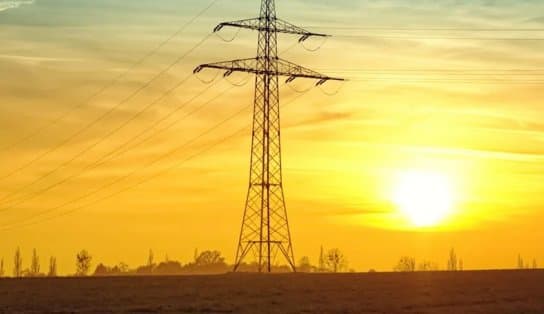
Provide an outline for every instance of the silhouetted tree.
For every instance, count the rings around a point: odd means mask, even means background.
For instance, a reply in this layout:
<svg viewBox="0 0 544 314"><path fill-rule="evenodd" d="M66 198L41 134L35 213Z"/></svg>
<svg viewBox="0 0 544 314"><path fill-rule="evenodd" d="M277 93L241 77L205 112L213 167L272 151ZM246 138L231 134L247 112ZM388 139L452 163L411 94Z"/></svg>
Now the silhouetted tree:
<svg viewBox="0 0 544 314"><path fill-rule="evenodd" d="M415 272L416 268L416 262L415 258L407 256L402 256L399 260L397 264L394 268L394 271L399 272Z"/></svg>
<svg viewBox="0 0 544 314"><path fill-rule="evenodd" d="M457 271L458 269L458 261L456 253L454 249L452 248L450 251L448 260L447 265L447 270L450 271Z"/></svg>
<svg viewBox="0 0 544 314"><path fill-rule="evenodd" d="M152 250L150 249L149 251L147 265L148 267L153 268L155 264L154 263L154 254Z"/></svg>
<svg viewBox="0 0 544 314"><path fill-rule="evenodd" d="M141 265L143 266L139 266L135 269L135 273L139 275L149 275L153 274L155 267L155 266L152 267L148 265Z"/></svg>
<svg viewBox="0 0 544 314"><path fill-rule="evenodd" d="M125 276L131 274L129 267L126 263L121 262L117 265L112 267L109 267L101 263L97 265L97 266L93 274L93 276Z"/></svg>
<svg viewBox="0 0 544 314"><path fill-rule="evenodd" d="M318 263L318 272L322 272L326 271L326 260L323 246L321 246L320 249L320 251Z"/></svg>
<svg viewBox="0 0 544 314"><path fill-rule="evenodd" d="M298 264L297 271L303 273L305 273L312 272L313 268L310 262L310 261L309 257L305 256L303 256L300 260Z"/></svg>
<svg viewBox="0 0 544 314"><path fill-rule="evenodd" d="M94 276L106 276L110 275L111 269L103 264L101 263L99 263L96 267L94 272L93 275Z"/></svg>
<svg viewBox="0 0 544 314"><path fill-rule="evenodd" d="M525 267L525 265L522 256L521 258L521 254L518 254L518 263L517 268L520 269L524 269Z"/></svg>
<svg viewBox="0 0 544 314"><path fill-rule="evenodd" d="M228 272L229 268L225 261L220 252L216 250L207 250L200 253L197 251L195 251L196 257L195 255L194 261L184 266L182 271L186 273L192 273L211 274L224 273Z"/></svg>
<svg viewBox="0 0 544 314"><path fill-rule="evenodd" d="M5 275L4 264L4 259L3 257L0 261L0 277L3 277Z"/></svg>
<svg viewBox="0 0 544 314"><path fill-rule="evenodd" d="M91 267L92 257L86 250L81 250L76 256L76 276L86 276L89 272Z"/></svg>
<svg viewBox="0 0 544 314"><path fill-rule="evenodd" d="M128 264L124 263L125 262L121 262L115 267L117 267L117 271L121 274L125 274L129 272L130 272L130 270Z"/></svg>
<svg viewBox="0 0 544 314"><path fill-rule="evenodd" d="M461 271L465 270L464 269L464 262L461 258L459 261L459 266L458 270Z"/></svg>
<svg viewBox="0 0 544 314"><path fill-rule="evenodd" d="M417 270L420 271L426 272L427 271L436 271L438 270L438 266L436 264L426 260L418 264Z"/></svg>
<svg viewBox="0 0 544 314"><path fill-rule="evenodd" d="M36 249L33 249L31 263L28 275L31 277L35 277L39 275L41 266L40 267L40 262L39 257L37 254L37 253Z"/></svg>
<svg viewBox="0 0 544 314"><path fill-rule="evenodd" d="M148 275L152 274L156 266L155 262L154 261L154 254L152 250L150 249L149 251L146 265L144 265L140 266L135 269L135 273L141 275Z"/></svg>
<svg viewBox="0 0 544 314"><path fill-rule="evenodd" d="M533 259L533 269L538 269L538 267L537 260L535 259Z"/></svg>
<svg viewBox="0 0 544 314"><path fill-rule="evenodd" d="M50 277L57 277L57 264L56 257L50 257L49 264L49 268L47 276Z"/></svg>
<svg viewBox="0 0 544 314"><path fill-rule="evenodd" d="M212 265L222 263L226 260L222 257L220 252L218 251L205 251L201 253L195 258L195 264L200 266L205 265Z"/></svg>
<svg viewBox="0 0 544 314"><path fill-rule="evenodd" d="M158 264L154 271L154 273L161 275L172 275L179 274L183 272L183 269L181 263L177 261L165 261Z"/></svg>
<svg viewBox="0 0 544 314"><path fill-rule="evenodd" d="M14 277L18 278L22 277L23 273L22 264L22 258L19 246L16 250L14 258L14 264L13 273Z"/></svg>
<svg viewBox="0 0 544 314"><path fill-rule="evenodd" d="M347 268L347 261L345 257L341 251L337 248L335 248L328 251L325 257L326 268L330 271L334 272L335 273L340 272Z"/></svg>

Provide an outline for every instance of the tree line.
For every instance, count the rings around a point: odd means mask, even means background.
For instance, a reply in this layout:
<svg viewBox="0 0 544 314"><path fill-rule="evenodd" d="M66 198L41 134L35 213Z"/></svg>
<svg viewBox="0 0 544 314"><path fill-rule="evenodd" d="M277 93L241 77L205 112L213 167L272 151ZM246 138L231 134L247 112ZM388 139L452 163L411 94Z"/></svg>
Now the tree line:
<svg viewBox="0 0 544 314"><path fill-rule="evenodd" d="M150 250L145 264L132 269L123 263L113 266L108 266L103 264L99 264L92 275L97 276L152 275L205 274L221 274L231 272L234 266L227 264L220 251L214 250L208 250L201 252L195 251L193 261L183 265L180 261L170 260L167 255L162 262L155 262L154 252ZM348 265L347 260L343 253L338 249L331 249L327 251L321 248L319 259L319 264L316 266L312 265L309 257L305 256L300 259L297 268L297 272L343 272L348 270ZM244 263L237 268L241 272L258 272L258 263ZM290 267L286 265L272 265L272 271L278 273L291 271Z"/></svg>
<svg viewBox="0 0 544 314"><path fill-rule="evenodd" d="M396 272L405 272L428 271L437 271L441 270L438 264L427 260L424 260L419 263L416 263L416 258L408 256L402 256L392 270ZM446 271L464 271L464 260L458 257L456 251L452 248L449 252L446 264Z"/></svg>
<svg viewBox="0 0 544 314"><path fill-rule="evenodd" d="M142 265L132 268L122 262L114 266L98 263L92 272L93 258L87 250L82 250L75 255L76 272L74 276L122 276L155 275L206 274L219 274L228 273L233 269L233 265L227 264L220 251L215 250L195 251L193 260L185 264L178 261L169 259L168 255L161 261L156 261L153 251L149 250L146 262ZM326 273L355 272L348 268L348 261L341 249L335 248L326 250L321 246L317 260L317 265L312 264L308 256L301 257L296 266L298 272L309 273ZM23 258L20 248L16 248L13 260L13 277L17 278L26 277L58 277L57 260L54 256L49 257L48 269L42 269L40 257L36 249L32 250L30 262L26 268L23 265ZM402 256L392 270L397 272L436 271L442 270L438 264L424 259L418 263L414 257ZM458 256L454 248L449 251L445 271L464 271L464 260ZM526 263L522 257L518 254L517 269L538 269L536 258L532 260L532 264ZM258 272L258 263L244 263L238 268L240 272ZM286 265L273 265L272 272L290 272L291 268ZM0 278L6 275L3 257L0 261Z"/></svg>
<svg viewBox="0 0 544 314"><path fill-rule="evenodd" d="M299 261L297 267L297 271L307 273L313 272L318 273L329 273L350 272L354 272L354 270L348 268L348 261L346 257L342 251L338 248L334 248L326 250L321 245L320 251L318 257L318 265L312 265L309 256L303 256Z"/></svg>
<svg viewBox="0 0 544 314"><path fill-rule="evenodd" d="M93 256L86 250L82 250L75 255L75 264L76 272L72 275L77 277L92 276L123 276L156 275L203 274L219 274L231 272L234 267L226 262L220 251L215 250L195 251L193 260L185 264L175 260L171 260L167 254L162 261L156 261L154 252L150 249L145 263L134 268L129 267L127 263L121 262L116 265L107 265L99 262L93 269ZM344 254L337 248L325 250L322 246L318 258L318 265L312 265L309 257L305 256L300 259L297 268L297 272L343 272L348 271L348 263ZM17 278L28 277L58 277L57 258L50 256L47 269L42 269L40 257L36 249L32 250L29 266L25 268L22 254L20 248L16 248L13 260L13 277ZM258 263L244 263L237 268L241 272L258 272ZM291 268L286 265L273 265L272 272L290 272ZM3 257L0 261L0 277L6 276Z"/></svg>
<svg viewBox="0 0 544 314"><path fill-rule="evenodd" d="M231 266L226 263L224 258L218 250L208 250L201 252L195 251L194 257L192 261L184 265L180 261L172 260L167 256L161 262L156 262L153 251L150 249L146 263L135 268L130 268L126 263L119 263L118 265L110 266L101 263L97 265L93 274L95 276L120 276L143 275L168 275L191 274L218 274L225 273L231 270Z"/></svg>
<svg viewBox="0 0 544 314"><path fill-rule="evenodd" d="M49 266L47 271L42 271L40 259L39 255L37 253L36 249L33 249L30 264L28 268L23 268L23 259L20 248L17 248L14 255L13 266L13 277L17 278L24 277L58 277L57 266L57 262L56 257L51 256L49 259ZM0 261L0 277L5 275L4 265L4 261L3 257Z"/></svg>
<svg viewBox="0 0 544 314"><path fill-rule="evenodd" d="M523 256L522 258L521 254L518 254L517 265L517 269L538 269L538 264L536 258L533 258L531 263L530 265L528 261L526 262L525 263Z"/></svg>

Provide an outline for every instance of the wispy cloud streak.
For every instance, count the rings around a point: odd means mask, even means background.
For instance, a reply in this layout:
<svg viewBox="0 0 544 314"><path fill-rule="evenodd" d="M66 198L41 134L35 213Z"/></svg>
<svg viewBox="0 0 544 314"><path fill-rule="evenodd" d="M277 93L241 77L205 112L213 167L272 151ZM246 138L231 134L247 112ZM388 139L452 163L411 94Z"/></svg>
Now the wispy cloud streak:
<svg viewBox="0 0 544 314"><path fill-rule="evenodd" d="M12 0L4 1L0 0L0 12L3 11L5 11L10 9L14 9L19 7L23 5L27 5L35 3L34 2L34 0Z"/></svg>

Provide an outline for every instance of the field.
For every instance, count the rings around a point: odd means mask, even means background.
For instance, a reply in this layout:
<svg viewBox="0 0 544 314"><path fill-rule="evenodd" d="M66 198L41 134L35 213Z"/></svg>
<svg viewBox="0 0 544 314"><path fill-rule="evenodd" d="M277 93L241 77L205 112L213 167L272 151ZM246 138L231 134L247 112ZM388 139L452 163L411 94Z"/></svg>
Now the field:
<svg viewBox="0 0 544 314"><path fill-rule="evenodd" d="M484 272L469 272L342 274L338 275L316 274L261 275L251 274L231 274L216 276L155 277L26 279L20 280L6 279L0 280L0 313L7 313L318 313L491 313L495 314L508 313L516 314L529 313L539 314L544 313L544 271L488 271Z"/></svg>

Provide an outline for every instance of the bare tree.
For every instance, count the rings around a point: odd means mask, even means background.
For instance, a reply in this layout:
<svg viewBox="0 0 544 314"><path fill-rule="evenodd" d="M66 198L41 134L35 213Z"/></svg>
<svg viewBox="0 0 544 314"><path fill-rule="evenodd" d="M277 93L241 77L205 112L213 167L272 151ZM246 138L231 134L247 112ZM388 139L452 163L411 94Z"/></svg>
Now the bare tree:
<svg viewBox="0 0 544 314"><path fill-rule="evenodd" d="M22 258L19 246L16 250L14 258L14 264L13 273L14 277L18 278L22 277L23 272L22 267Z"/></svg>
<svg viewBox="0 0 544 314"><path fill-rule="evenodd" d="M307 273L312 271L312 265L311 265L309 257L305 256L303 256L300 260L298 264L297 271L303 273Z"/></svg>
<svg viewBox="0 0 544 314"><path fill-rule="evenodd" d="M210 265L223 264L225 261L224 257L221 256L221 252L217 251L204 251L197 256L196 256L195 260L195 264L199 266L206 266Z"/></svg>
<svg viewBox="0 0 544 314"><path fill-rule="evenodd" d="M458 262L457 255L454 249L452 248L450 251L447 266L447 270L450 271L457 271L458 269Z"/></svg>
<svg viewBox="0 0 544 314"><path fill-rule="evenodd" d="M394 268L394 271L399 272L415 272L416 268L416 262L415 258L407 256L402 256L404 257L401 257L397 264Z"/></svg>
<svg viewBox="0 0 544 314"><path fill-rule="evenodd" d="M464 269L464 263L463 259L459 259L459 264L458 269L459 271L463 271Z"/></svg>
<svg viewBox="0 0 544 314"><path fill-rule="evenodd" d="M76 276L85 276L88 274L91 267L92 256L85 250L83 250L77 254L76 259Z"/></svg>
<svg viewBox="0 0 544 314"><path fill-rule="evenodd" d="M37 253L36 249L33 249L31 263L29 273L28 275L31 277L35 277L39 275L41 266L40 265L39 257L37 254Z"/></svg>
<svg viewBox="0 0 544 314"><path fill-rule="evenodd" d="M205 250L199 253L199 252L195 250L195 256L194 261L182 267L179 262L177 266L172 263L162 263L157 266L157 268L161 267L162 271L166 271L165 267L171 268L170 272L171 271L175 271L175 268L179 265L181 267L180 271L188 273L215 274L227 272L229 268L225 260L220 251L216 250Z"/></svg>
<svg viewBox="0 0 544 314"><path fill-rule="evenodd" d="M329 250L326 255L325 258L326 269L335 273L340 272L347 268L347 261L344 255L338 248L334 248Z"/></svg>
<svg viewBox="0 0 544 314"><path fill-rule="evenodd" d="M418 264L417 270L425 272L426 271L436 271L438 270L438 266L434 263L426 260Z"/></svg>
<svg viewBox="0 0 544 314"><path fill-rule="evenodd" d="M147 265L148 267L153 268L155 264L154 263L154 254L152 250L150 249L149 251Z"/></svg>
<svg viewBox="0 0 544 314"><path fill-rule="evenodd" d="M56 257L50 257L49 267L48 276L49 277L57 277L57 264Z"/></svg>
<svg viewBox="0 0 544 314"><path fill-rule="evenodd" d="M124 273L128 273L130 270L129 266L127 266L129 265L123 262L120 262L118 266L117 265L118 272L122 274Z"/></svg>
<svg viewBox="0 0 544 314"><path fill-rule="evenodd" d="M3 277L5 275L4 264L4 259L3 257L0 261L0 277Z"/></svg>
<svg viewBox="0 0 544 314"><path fill-rule="evenodd" d="M322 272L326 271L326 263L324 249L322 245L320 248L320 252L318 264L318 272Z"/></svg>
<svg viewBox="0 0 544 314"><path fill-rule="evenodd" d="M524 269L525 267L525 265L522 256L521 258L521 254L518 254L518 261L517 268L520 269Z"/></svg>
<svg viewBox="0 0 544 314"><path fill-rule="evenodd" d="M157 265L154 260L154 253L150 248L148 255L147 262L145 265L137 267L134 271L138 274L144 274L149 275L153 273Z"/></svg>
<svg viewBox="0 0 544 314"><path fill-rule="evenodd" d="M538 269L538 267L537 260L535 259L533 259L533 263L532 267L533 265L533 269Z"/></svg>

